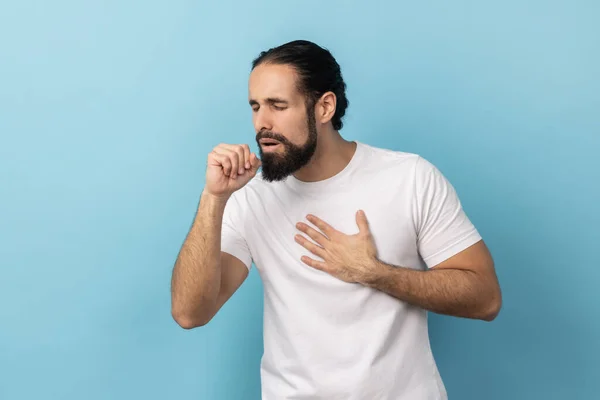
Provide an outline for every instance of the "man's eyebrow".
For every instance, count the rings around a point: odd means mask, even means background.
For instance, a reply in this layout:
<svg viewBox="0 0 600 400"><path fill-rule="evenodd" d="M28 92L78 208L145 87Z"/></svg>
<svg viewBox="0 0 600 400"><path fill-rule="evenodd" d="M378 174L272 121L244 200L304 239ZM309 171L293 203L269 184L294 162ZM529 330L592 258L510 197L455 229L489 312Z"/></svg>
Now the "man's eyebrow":
<svg viewBox="0 0 600 400"><path fill-rule="evenodd" d="M270 104L286 104L286 106L289 102L286 100L281 98L273 97L268 97L270 98L266 98L265 101ZM251 99L250 98L249 103L251 106L259 104L257 100Z"/></svg>
<svg viewBox="0 0 600 400"><path fill-rule="evenodd" d="M284 99L275 97L271 97L266 99L267 102L272 104L275 103L279 103L288 104L288 101Z"/></svg>

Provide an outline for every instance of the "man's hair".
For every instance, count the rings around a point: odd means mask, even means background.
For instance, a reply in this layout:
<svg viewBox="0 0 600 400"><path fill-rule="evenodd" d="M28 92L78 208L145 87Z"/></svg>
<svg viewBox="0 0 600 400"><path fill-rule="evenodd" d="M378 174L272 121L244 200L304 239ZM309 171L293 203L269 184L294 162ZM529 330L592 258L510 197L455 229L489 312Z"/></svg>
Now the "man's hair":
<svg viewBox="0 0 600 400"><path fill-rule="evenodd" d="M337 101L335 114L332 119L333 129L340 130L343 126L342 119L349 104L346 94L346 85L342 76L340 66L329 51L309 41L301 40L296 40L262 52L252 63L252 70L261 64L267 63L293 66L299 76L298 83L298 89L307 97L307 105L313 106L323 94L330 91L334 93Z"/></svg>

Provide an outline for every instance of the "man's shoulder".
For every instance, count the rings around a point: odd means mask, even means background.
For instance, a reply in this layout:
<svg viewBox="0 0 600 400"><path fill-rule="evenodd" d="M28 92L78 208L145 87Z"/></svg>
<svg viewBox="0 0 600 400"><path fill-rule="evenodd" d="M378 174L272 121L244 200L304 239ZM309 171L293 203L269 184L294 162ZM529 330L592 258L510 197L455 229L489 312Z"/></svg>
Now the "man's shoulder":
<svg viewBox="0 0 600 400"><path fill-rule="evenodd" d="M446 179L440 169L430 160L419 153L400 150L398 149L374 146L362 143L365 156L363 159L363 171L371 176L381 176L385 179L389 179L393 182L398 180L399 177L404 177L415 183L416 186L428 185L432 180L440 182Z"/></svg>
<svg viewBox="0 0 600 400"><path fill-rule="evenodd" d="M365 156L363 161L377 166L382 169L394 169L398 168L403 169L413 170L422 158L420 154L393 148L373 145L364 143L360 143L364 150Z"/></svg>

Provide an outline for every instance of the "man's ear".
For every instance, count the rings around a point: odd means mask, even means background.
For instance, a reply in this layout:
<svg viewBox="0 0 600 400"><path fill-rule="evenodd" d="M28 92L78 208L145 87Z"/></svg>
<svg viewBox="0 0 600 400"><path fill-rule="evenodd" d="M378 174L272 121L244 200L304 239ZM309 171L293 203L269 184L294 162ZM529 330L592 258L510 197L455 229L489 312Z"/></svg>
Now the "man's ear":
<svg viewBox="0 0 600 400"><path fill-rule="evenodd" d="M336 95L332 92L325 92L317 102L316 107L315 114L316 120L322 124L326 124L332 119L335 113L336 109L337 100Z"/></svg>

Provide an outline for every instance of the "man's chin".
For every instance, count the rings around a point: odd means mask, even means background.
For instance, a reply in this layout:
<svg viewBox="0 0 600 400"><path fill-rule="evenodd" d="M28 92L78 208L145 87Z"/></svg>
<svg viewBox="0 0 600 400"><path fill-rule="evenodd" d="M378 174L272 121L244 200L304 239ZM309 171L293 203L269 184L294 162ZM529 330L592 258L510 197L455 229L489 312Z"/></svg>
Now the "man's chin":
<svg viewBox="0 0 600 400"><path fill-rule="evenodd" d="M261 175L262 175L263 180L270 182L278 182L283 181L289 177L292 173L284 173L270 172L266 172L263 170Z"/></svg>

